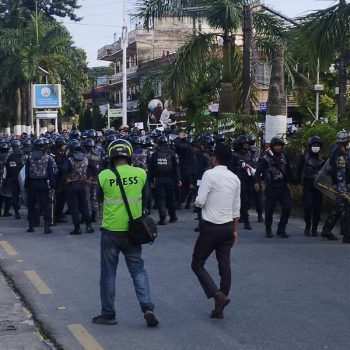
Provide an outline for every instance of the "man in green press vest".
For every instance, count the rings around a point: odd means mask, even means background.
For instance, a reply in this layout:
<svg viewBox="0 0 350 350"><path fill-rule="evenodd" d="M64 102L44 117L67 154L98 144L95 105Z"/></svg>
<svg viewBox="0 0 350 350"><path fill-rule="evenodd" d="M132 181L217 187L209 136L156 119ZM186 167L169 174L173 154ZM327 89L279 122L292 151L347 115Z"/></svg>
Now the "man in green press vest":
<svg viewBox="0 0 350 350"><path fill-rule="evenodd" d="M100 315L93 318L92 322L96 324L112 325L117 323L114 303L115 297L115 283L116 273L120 252L124 255L127 267L134 283L134 288L148 327L155 327L159 323L154 314L154 306L151 300L147 273L144 268L144 262L142 258L142 246L132 244L128 236L128 225L129 219L116 177L112 169L106 169L99 174L98 179L97 198L103 205L101 232L101 255L100 294L102 310ZM137 218L142 215L143 203L147 203L147 175L143 169L131 166L131 162L133 150L131 145L128 141L121 139L111 143L108 150L111 167L115 167L119 173L130 207L133 218Z"/></svg>

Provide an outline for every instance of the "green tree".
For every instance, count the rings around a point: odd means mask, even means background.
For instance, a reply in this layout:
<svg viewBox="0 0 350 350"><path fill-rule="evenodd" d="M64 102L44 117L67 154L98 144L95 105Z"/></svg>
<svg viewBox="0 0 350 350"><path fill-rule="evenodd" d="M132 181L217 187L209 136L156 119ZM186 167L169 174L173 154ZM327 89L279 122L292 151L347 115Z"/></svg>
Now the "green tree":
<svg viewBox="0 0 350 350"><path fill-rule="evenodd" d="M0 82L0 90L5 91L10 95L9 106L16 120L15 124L19 125L23 124L30 125L29 117L30 115L30 86L31 82L42 82L42 78L38 73L38 67L42 67L49 72L48 81L51 83L64 82L66 90L66 102L73 98L74 95L77 99L83 87L87 85L86 64L86 55L83 51L74 47L71 37L67 29L55 21L45 18L44 14L39 14L37 18L33 16L21 27L13 27L6 26L0 30L0 74L2 78ZM27 106L22 111L21 107L22 105Z"/></svg>
<svg viewBox="0 0 350 350"><path fill-rule="evenodd" d="M12 21L11 17L16 17L20 11L21 12L34 13L36 10L36 5L40 12L44 13L48 17L67 17L76 21L81 19L75 15L75 10L79 9L78 0L2 0L0 3L0 13L3 17L7 17L11 21Z"/></svg>
<svg viewBox="0 0 350 350"><path fill-rule="evenodd" d="M301 18L303 22L296 34L296 40L297 40L309 59L313 61L315 67L318 58L320 59L321 69L328 70L329 65L336 62L338 75L339 96L338 97L338 115L344 117L346 112L346 97L347 69L350 59L349 50L350 52L350 44L349 40L350 32L350 4L344 0L340 0L337 4L323 10L319 10Z"/></svg>

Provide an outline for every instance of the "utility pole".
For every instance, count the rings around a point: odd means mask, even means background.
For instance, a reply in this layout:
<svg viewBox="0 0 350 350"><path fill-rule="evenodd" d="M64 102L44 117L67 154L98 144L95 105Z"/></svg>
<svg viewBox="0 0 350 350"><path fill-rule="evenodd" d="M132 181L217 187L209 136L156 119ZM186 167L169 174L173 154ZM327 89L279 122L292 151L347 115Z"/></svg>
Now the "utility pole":
<svg viewBox="0 0 350 350"><path fill-rule="evenodd" d="M123 80L122 97L123 101L122 105L123 113L122 121L123 125L127 125L127 62L127 58L128 36L128 31L125 18L125 0L123 0L123 20L122 35L121 42L123 53Z"/></svg>

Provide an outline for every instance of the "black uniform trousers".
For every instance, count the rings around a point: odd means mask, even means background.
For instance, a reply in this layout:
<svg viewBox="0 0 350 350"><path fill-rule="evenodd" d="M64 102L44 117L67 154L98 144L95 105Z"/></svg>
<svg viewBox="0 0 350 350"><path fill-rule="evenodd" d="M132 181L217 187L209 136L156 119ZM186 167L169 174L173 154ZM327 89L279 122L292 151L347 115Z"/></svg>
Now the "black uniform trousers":
<svg viewBox="0 0 350 350"><path fill-rule="evenodd" d="M176 218L175 203L175 186L173 178L169 178L168 181L157 179L155 181L155 192L157 204L159 212L160 219L165 219L166 215L166 208L168 208L170 218Z"/></svg>
<svg viewBox="0 0 350 350"><path fill-rule="evenodd" d="M83 221L87 224L91 223L89 212L88 204L87 191L87 187L86 183L80 182L72 182L67 184L66 188L67 192L67 200L68 208L70 212L74 226L79 226L81 221L80 218L80 212L82 215Z"/></svg>
<svg viewBox="0 0 350 350"><path fill-rule="evenodd" d="M240 215L244 222L247 223L249 222L249 210L251 206L251 200L253 193L253 183L251 179L243 178L245 179L241 179L241 202Z"/></svg>
<svg viewBox="0 0 350 350"><path fill-rule="evenodd" d="M305 180L303 184L303 198L304 216L304 220L307 227L310 228L312 227L312 231L316 233L320 220L321 212L323 200L323 196L321 192L314 186L314 180Z"/></svg>
<svg viewBox="0 0 350 350"><path fill-rule="evenodd" d="M20 207L20 186L18 181L12 180L11 188L12 194L12 205L15 212L17 213Z"/></svg>
<svg viewBox="0 0 350 350"><path fill-rule="evenodd" d="M279 227L283 229L287 224L290 216L291 210L291 196L290 191L287 184L280 183L276 184L272 183L268 183L266 187L265 194L265 223L266 229L270 229L272 225L273 219L273 215L275 208L276 204L279 203L281 207L281 212L279 224Z"/></svg>
<svg viewBox="0 0 350 350"><path fill-rule="evenodd" d="M229 294L231 286L231 277L230 254L233 244L232 221L224 224L214 224L203 220L200 230L200 233L194 248L191 267L193 271L196 275L207 297L212 298L220 289L225 295ZM207 260L215 250L220 278L220 288L217 287L211 276L204 266Z"/></svg>
<svg viewBox="0 0 350 350"><path fill-rule="evenodd" d="M46 221L50 221L51 217L50 212L51 205L50 204L49 193L48 180L38 179L28 179L28 184L26 184L27 192L28 221L32 224L36 221L36 217L38 212L37 209L37 204L39 204L40 208L43 213L44 219Z"/></svg>
<svg viewBox="0 0 350 350"><path fill-rule="evenodd" d="M66 202L66 194L67 196L66 189L66 185L64 185L60 188L57 188L56 191L56 200L55 217L59 219L63 217L63 214L64 206Z"/></svg>

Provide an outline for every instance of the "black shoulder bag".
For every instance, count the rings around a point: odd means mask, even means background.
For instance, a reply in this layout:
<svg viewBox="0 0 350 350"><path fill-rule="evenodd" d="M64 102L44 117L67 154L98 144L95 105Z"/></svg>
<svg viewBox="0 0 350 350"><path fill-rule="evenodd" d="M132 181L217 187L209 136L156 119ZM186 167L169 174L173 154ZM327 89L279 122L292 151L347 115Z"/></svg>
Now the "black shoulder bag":
<svg viewBox="0 0 350 350"><path fill-rule="evenodd" d="M127 199L124 187L121 180L119 172L114 168L111 169L116 176L117 182L120 189L123 200L129 217L129 232L128 230L130 240L134 244L152 244L157 236L157 226L154 221L150 216L146 215L142 215L141 217L134 219L131 212L128 200Z"/></svg>

